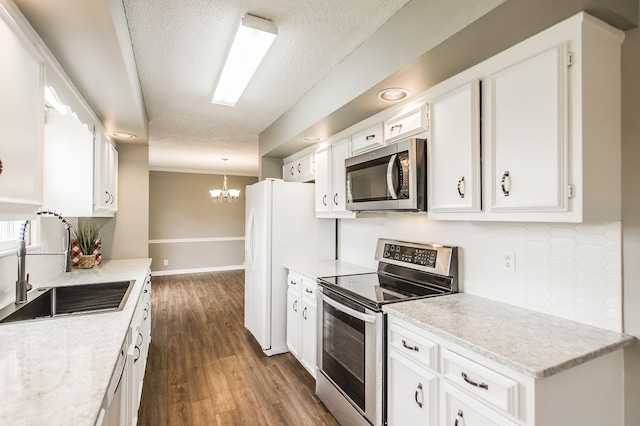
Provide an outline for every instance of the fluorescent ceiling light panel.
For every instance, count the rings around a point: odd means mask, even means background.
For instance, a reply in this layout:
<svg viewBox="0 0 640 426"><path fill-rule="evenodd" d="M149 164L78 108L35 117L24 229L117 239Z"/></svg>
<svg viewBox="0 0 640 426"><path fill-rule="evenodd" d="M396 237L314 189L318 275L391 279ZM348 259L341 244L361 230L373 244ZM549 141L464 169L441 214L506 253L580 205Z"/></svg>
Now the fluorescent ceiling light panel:
<svg viewBox="0 0 640 426"><path fill-rule="evenodd" d="M247 14L242 20L235 37L213 96L212 103L230 106L234 106L244 91L260 63L273 42L277 34L277 30L272 21Z"/></svg>

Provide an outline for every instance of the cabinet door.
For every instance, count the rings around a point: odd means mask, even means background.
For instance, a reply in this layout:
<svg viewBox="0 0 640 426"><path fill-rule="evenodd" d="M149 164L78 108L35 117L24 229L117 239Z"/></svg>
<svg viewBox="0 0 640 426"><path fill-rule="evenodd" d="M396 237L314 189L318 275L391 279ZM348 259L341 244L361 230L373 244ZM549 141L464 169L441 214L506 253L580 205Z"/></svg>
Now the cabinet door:
<svg viewBox="0 0 640 426"><path fill-rule="evenodd" d="M315 152L315 167L316 171L315 186L315 205L316 213L326 213L330 212L330 185L331 181L330 172L330 164L331 146L327 146L320 149Z"/></svg>
<svg viewBox="0 0 640 426"><path fill-rule="evenodd" d="M113 214L117 209L117 171L118 159L116 150L107 137L97 132L95 142L95 167L94 208L96 212Z"/></svg>
<svg viewBox="0 0 640 426"><path fill-rule="evenodd" d="M567 210L567 132L568 122L567 87L568 65L566 44L561 44L516 65L493 75L489 78L490 120L490 139L492 158L492 190L491 211L556 211Z"/></svg>
<svg viewBox="0 0 640 426"><path fill-rule="evenodd" d="M429 212L479 211L481 207L480 197L480 122L479 81L475 80L437 98L430 103L431 135L429 142Z"/></svg>
<svg viewBox="0 0 640 426"><path fill-rule="evenodd" d="M315 379L316 361L316 323L316 302L302 296L302 305L301 318L302 324L300 332L301 332L301 356L300 358L303 365L311 374Z"/></svg>
<svg viewBox="0 0 640 426"><path fill-rule="evenodd" d="M384 144L383 129L383 124L379 122L379 124L357 133L351 137L351 155L354 156L382 146Z"/></svg>
<svg viewBox="0 0 640 426"><path fill-rule="evenodd" d="M389 360L388 383L388 422L389 426L437 425L437 377L398 354L394 351L390 351Z"/></svg>
<svg viewBox="0 0 640 426"><path fill-rule="evenodd" d="M13 27L11 20L0 6L0 55L2 62L0 69L0 127L2 134L0 141L0 213L32 213L42 205L42 179L44 106L43 69L42 61L34 48L19 36L19 30Z"/></svg>
<svg viewBox="0 0 640 426"><path fill-rule="evenodd" d="M298 289L294 288L290 286L287 291L287 319L286 340L289 350L296 358L300 358L299 350L300 346L300 336L299 329L300 325L299 312L301 312L300 301L300 295Z"/></svg>
<svg viewBox="0 0 640 426"><path fill-rule="evenodd" d="M516 426L518 423L507 418L488 408L481 402L473 398L445 380L443 387L443 425L460 426Z"/></svg>
<svg viewBox="0 0 640 426"><path fill-rule="evenodd" d="M346 193L345 188L346 184L345 163L345 159L349 157L350 147L350 139L346 139L331 145L331 188L332 188L330 201L331 205L331 210L334 212L346 212Z"/></svg>

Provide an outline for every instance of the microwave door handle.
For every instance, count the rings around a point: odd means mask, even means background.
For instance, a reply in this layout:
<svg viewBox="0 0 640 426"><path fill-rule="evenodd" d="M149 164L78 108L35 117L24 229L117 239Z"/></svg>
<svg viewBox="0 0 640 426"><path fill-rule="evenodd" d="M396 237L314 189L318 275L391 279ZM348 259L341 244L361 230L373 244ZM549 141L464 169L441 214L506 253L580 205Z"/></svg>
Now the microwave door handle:
<svg viewBox="0 0 640 426"><path fill-rule="evenodd" d="M392 199L397 200L397 194L393 182L393 175L395 163L396 157L397 159L397 154L393 154L390 158L387 168L387 187Z"/></svg>
<svg viewBox="0 0 640 426"><path fill-rule="evenodd" d="M342 312L350 316L365 322L371 323L375 323L376 318L375 316L364 314L366 313L359 312L353 309L343 305L333 300L326 296L321 299L325 302L330 305L337 310Z"/></svg>

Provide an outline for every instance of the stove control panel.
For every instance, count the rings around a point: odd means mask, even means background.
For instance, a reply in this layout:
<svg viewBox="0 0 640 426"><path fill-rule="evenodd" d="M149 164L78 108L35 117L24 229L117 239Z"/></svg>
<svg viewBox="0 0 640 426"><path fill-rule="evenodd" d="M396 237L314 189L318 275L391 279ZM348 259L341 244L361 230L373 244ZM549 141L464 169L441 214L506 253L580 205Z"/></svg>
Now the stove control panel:
<svg viewBox="0 0 640 426"><path fill-rule="evenodd" d="M434 268L436 264L437 254L437 250L407 246L398 244L385 243L384 247L383 258L395 260L395 261Z"/></svg>
<svg viewBox="0 0 640 426"><path fill-rule="evenodd" d="M382 263L399 266L444 276L448 276L457 275L457 247L439 244L423 243L419 243L379 238L376 249L375 259Z"/></svg>

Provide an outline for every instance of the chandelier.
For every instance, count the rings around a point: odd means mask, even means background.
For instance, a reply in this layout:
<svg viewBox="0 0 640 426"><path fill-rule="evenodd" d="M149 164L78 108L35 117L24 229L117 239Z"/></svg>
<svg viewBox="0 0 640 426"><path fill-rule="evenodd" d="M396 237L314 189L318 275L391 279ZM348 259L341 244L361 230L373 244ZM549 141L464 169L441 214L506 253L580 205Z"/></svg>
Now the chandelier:
<svg viewBox="0 0 640 426"><path fill-rule="evenodd" d="M221 158L225 163L224 171L224 175L223 186L221 190L219 189L210 190L211 197L215 203L219 203L223 201L232 202L237 202L240 194L240 190L234 189L228 189L228 182L226 172L226 161L228 161L228 158Z"/></svg>

